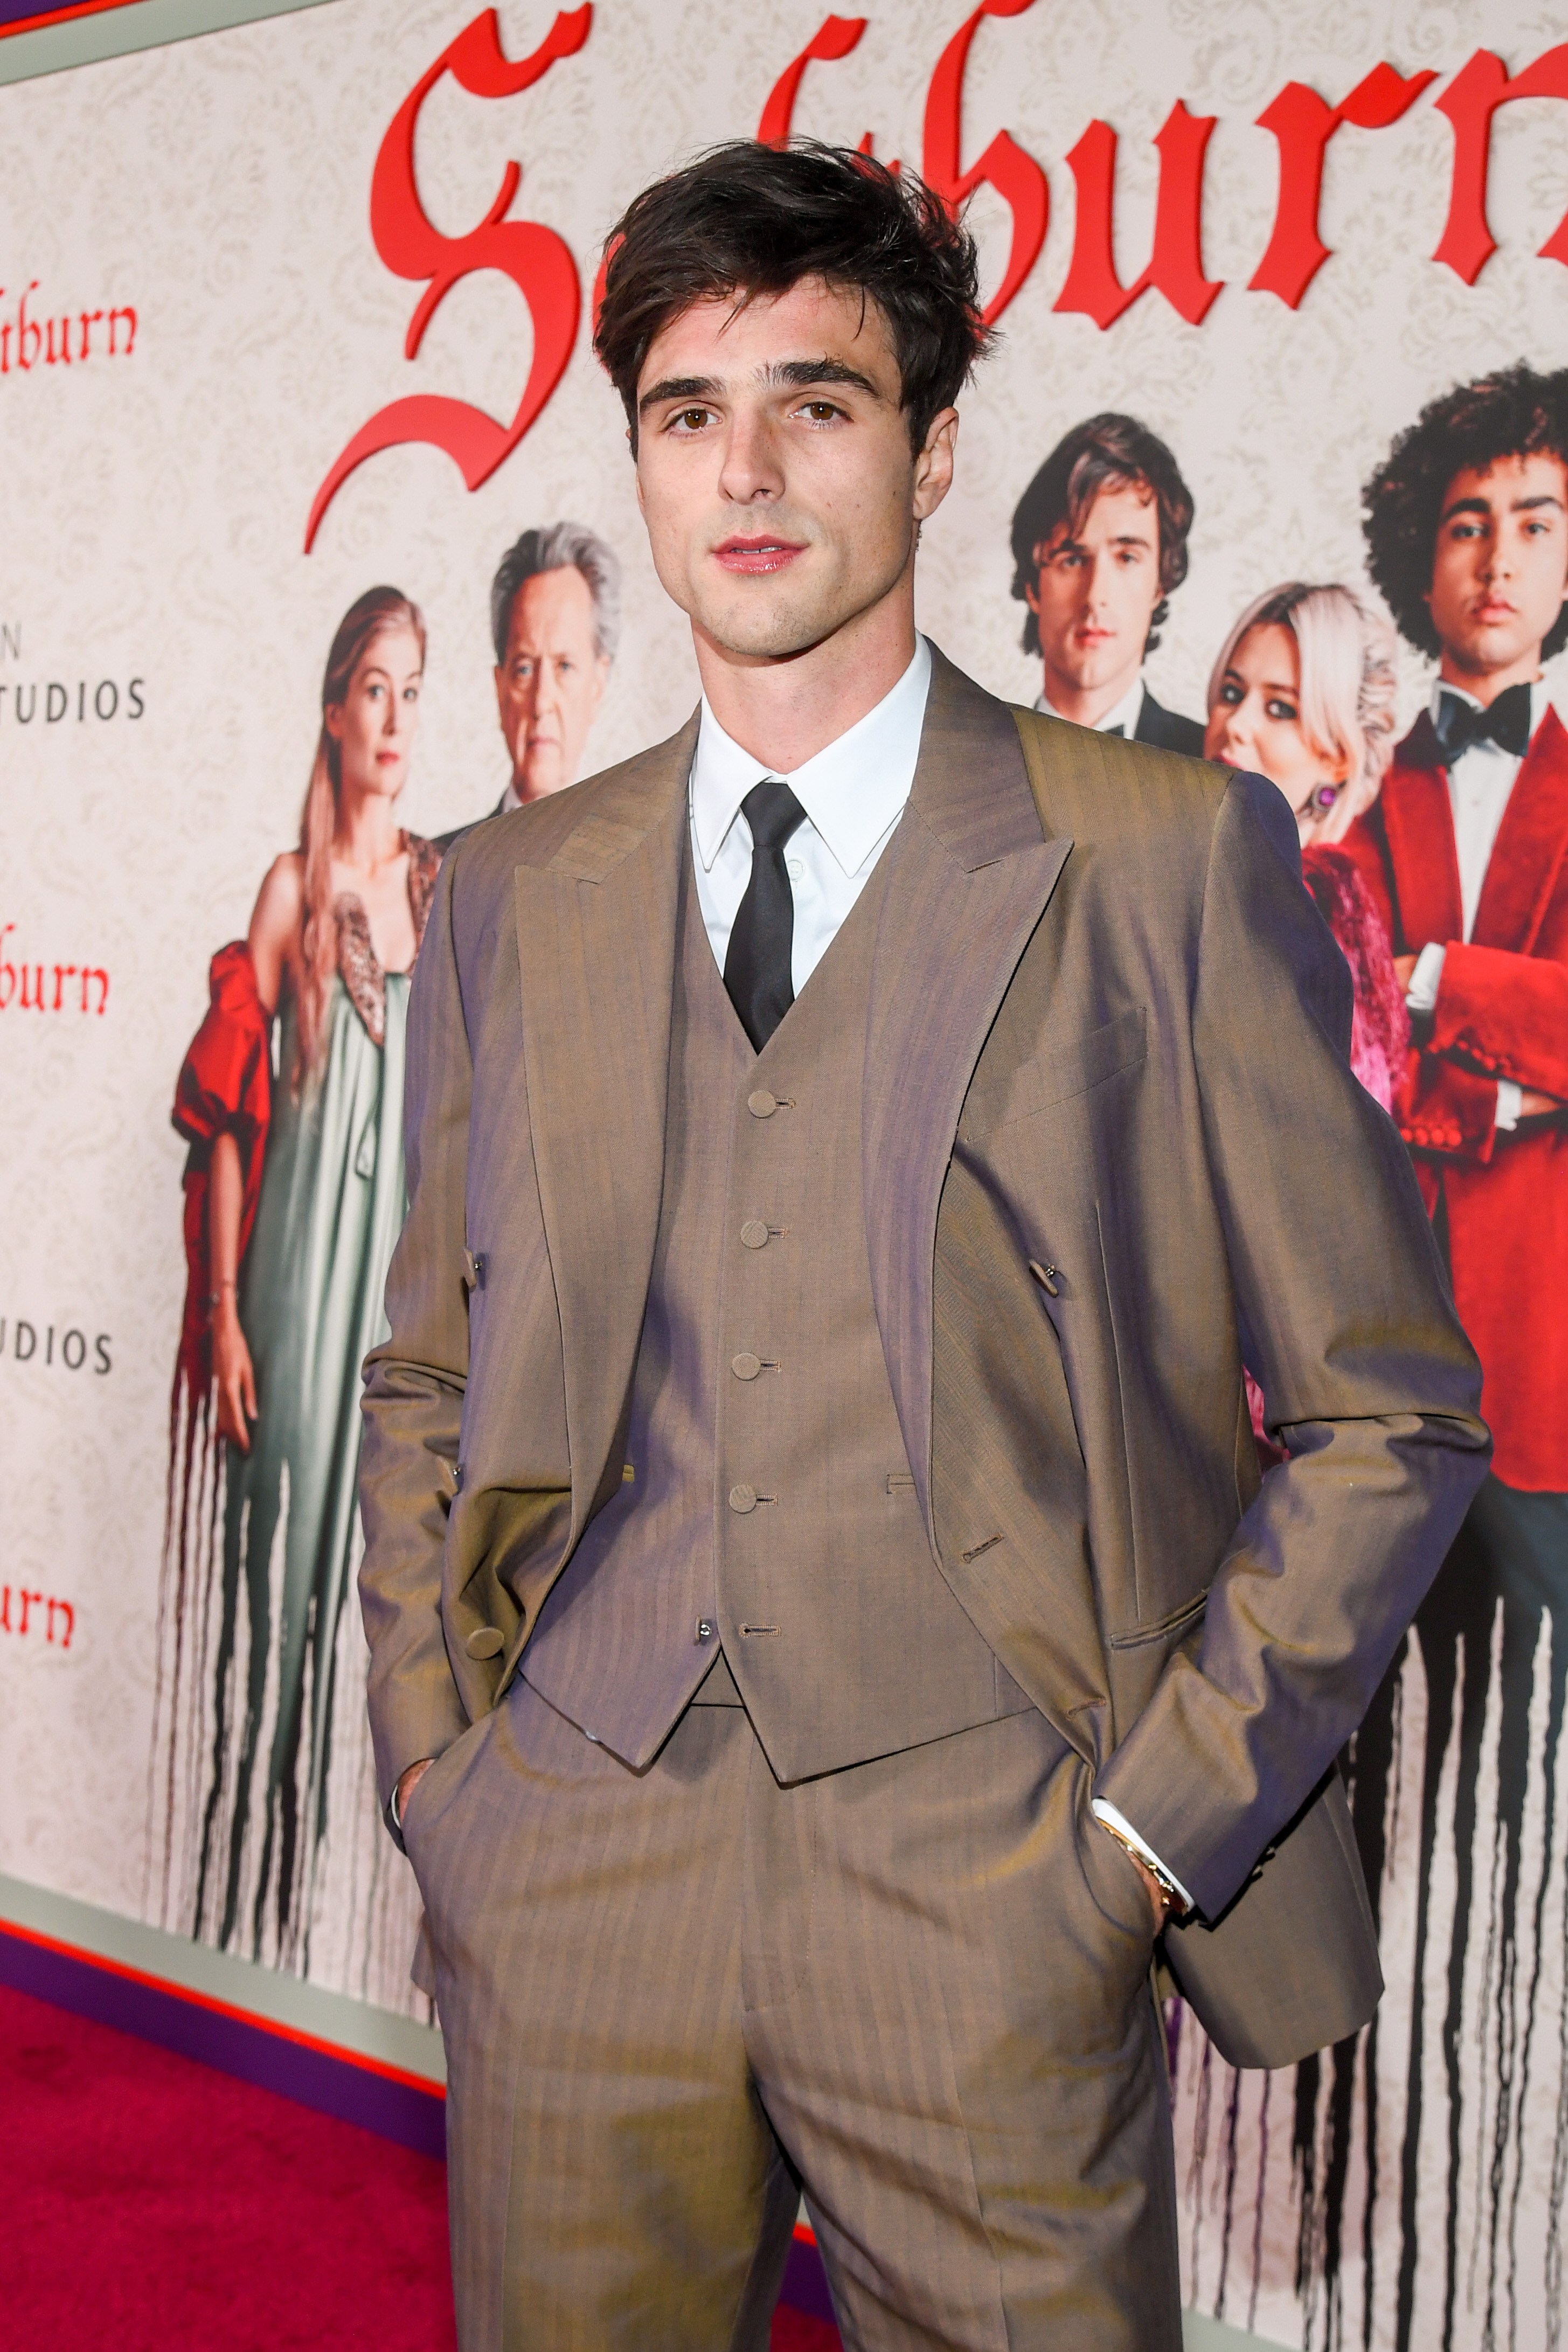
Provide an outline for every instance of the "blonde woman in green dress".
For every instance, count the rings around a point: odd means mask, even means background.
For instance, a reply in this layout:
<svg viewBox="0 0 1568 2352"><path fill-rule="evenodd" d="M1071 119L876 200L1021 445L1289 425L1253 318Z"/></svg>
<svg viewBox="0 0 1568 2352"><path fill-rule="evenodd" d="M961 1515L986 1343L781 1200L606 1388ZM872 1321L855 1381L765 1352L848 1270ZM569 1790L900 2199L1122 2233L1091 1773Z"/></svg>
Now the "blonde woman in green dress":
<svg viewBox="0 0 1568 2352"><path fill-rule="evenodd" d="M360 1363L384 1331L384 1281L406 1207L401 1125L407 993L440 859L433 845L400 828L396 816L418 722L426 630L417 609L395 589L362 595L338 627L323 679L321 728L297 849L278 857L262 883L245 944L222 950L213 965L213 1005L183 1073L174 1121L192 1140L185 1219L193 1291L208 1312L185 1319L206 1341L189 1394L210 1401L225 1460L215 1646L199 1638L191 1672L206 1755L184 1842L195 1881L184 1925L222 1945L302 1968L308 1964L315 1860L326 1832L337 1639L356 1546Z"/></svg>

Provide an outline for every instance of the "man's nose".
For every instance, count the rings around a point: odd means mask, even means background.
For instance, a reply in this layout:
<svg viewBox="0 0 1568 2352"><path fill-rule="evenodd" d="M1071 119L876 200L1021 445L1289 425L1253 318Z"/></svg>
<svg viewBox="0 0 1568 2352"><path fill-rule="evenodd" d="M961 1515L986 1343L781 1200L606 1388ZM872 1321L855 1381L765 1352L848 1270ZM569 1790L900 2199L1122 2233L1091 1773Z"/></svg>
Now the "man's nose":
<svg viewBox="0 0 1568 2352"><path fill-rule="evenodd" d="M720 475L720 488L725 498L741 504L772 500L781 496L784 484L775 430L767 417L741 410L731 419Z"/></svg>

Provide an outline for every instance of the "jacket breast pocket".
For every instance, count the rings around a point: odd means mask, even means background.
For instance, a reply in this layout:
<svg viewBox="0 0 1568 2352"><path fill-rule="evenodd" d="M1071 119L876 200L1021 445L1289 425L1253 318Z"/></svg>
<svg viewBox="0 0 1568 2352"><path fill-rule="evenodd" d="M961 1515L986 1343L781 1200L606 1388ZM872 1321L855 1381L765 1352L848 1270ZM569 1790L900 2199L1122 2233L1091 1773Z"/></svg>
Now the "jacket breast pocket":
<svg viewBox="0 0 1568 2352"><path fill-rule="evenodd" d="M1139 1004L1084 1034L1050 1044L996 1078L978 1078L965 1101L958 1132L963 1140L977 1140L1055 1105L1087 1093L1122 1070L1142 1062L1147 1054L1146 1008Z"/></svg>

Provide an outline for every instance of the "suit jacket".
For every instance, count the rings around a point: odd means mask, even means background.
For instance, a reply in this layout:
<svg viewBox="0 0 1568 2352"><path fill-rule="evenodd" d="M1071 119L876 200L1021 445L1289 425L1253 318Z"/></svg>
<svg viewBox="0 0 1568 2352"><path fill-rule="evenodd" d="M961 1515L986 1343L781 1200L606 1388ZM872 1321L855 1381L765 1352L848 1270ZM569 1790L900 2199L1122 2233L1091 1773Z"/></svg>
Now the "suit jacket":
<svg viewBox="0 0 1568 2352"><path fill-rule="evenodd" d="M436 838L435 845L444 857L479 824L488 821L487 817L480 817L456 827ZM504 790L494 809L489 814L492 817L506 814L506 795Z"/></svg>
<svg viewBox="0 0 1568 2352"><path fill-rule="evenodd" d="M1496 1472L1521 1489L1568 1492L1568 1117L1500 1135L1494 1122L1500 1077L1568 1100L1568 731L1551 709L1537 730L1511 792L1492 849L1469 942L1465 942L1448 778L1428 716L1423 715L1399 749L1377 802L1345 839L1386 921L1395 953L1415 953L1429 940L1447 944L1436 1015L1410 1055L1394 1108L1430 1210L1444 1209L1456 1306L1484 1366L1486 1412L1497 1434Z"/></svg>
<svg viewBox="0 0 1568 2352"><path fill-rule="evenodd" d="M1146 686L1134 740L1195 758L1203 757L1205 729L1202 723L1164 709L1156 701Z"/></svg>
<svg viewBox="0 0 1568 2352"><path fill-rule="evenodd" d="M900 889L884 899L873 957L863 1129L869 1265L886 1360L935 1565L1005 1664L1201 1906L1176 1967L1243 2063L1274 2063L1353 2028L1375 2000L1375 1957L1342 1794L1317 1802L1487 1465L1475 1360L1448 1306L1429 1225L1394 1129L1348 1072L1348 973L1302 883L1294 822L1269 783L1008 709L937 657L910 804ZM387 1286L392 1338L367 1362L363 1600L372 1654L369 1702L384 1798L406 1765L447 1745L510 1685L543 1600L587 1522L615 1491L659 1210L676 908L696 719L679 736L589 783L481 827L450 857L411 1001L407 1108L411 1211ZM1291 1454L1260 1486L1240 1368L1245 1352ZM503 1222L505 1264L475 1267L467 1233Z"/></svg>

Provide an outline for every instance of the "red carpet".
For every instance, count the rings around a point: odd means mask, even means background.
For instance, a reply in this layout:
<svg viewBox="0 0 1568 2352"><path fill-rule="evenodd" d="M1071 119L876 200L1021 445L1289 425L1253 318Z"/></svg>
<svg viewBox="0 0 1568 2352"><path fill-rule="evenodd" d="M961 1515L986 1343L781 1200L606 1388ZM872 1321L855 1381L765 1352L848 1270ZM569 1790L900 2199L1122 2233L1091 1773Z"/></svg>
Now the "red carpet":
<svg viewBox="0 0 1568 2352"><path fill-rule="evenodd" d="M0 2208L5 2216L5 2342L46 2352L456 2352L448 2283L444 2167L372 2134L5 1988L0 1988ZM825 2323L782 2309L774 2322L772 2352L837 2352L837 2332Z"/></svg>

